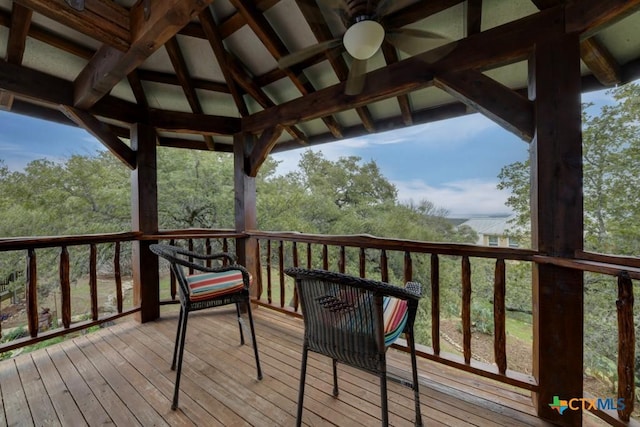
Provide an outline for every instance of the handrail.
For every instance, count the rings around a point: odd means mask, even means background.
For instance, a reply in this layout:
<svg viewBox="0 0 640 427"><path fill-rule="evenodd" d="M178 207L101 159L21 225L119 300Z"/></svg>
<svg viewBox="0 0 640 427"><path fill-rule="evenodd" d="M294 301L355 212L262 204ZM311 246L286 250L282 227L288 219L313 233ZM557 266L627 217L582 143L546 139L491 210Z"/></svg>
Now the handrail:
<svg viewBox="0 0 640 427"><path fill-rule="evenodd" d="M30 237L20 237L0 238L0 252L7 251L29 249L45 248L65 246L72 246L92 244L120 242L137 240L142 236L142 232L125 232L121 233L113 233L80 235L54 236Z"/></svg>
<svg viewBox="0 0 640 427"><path fill-rule="evenodd" d="M428 242L399 239L382 238L366 234L348 235L329 235L307 234L296 232L267 232L251 230L247 232L250 237L288 241L302 243L323 244L334 246L361 247L373 249L380 249L415 252L420 253L434 253L457 256L466 255L471 257L492 258L501 258L515 260L531 261L533 256L539 254L536 250L499 247L490 247L459 243L448 243Z"/></svg>

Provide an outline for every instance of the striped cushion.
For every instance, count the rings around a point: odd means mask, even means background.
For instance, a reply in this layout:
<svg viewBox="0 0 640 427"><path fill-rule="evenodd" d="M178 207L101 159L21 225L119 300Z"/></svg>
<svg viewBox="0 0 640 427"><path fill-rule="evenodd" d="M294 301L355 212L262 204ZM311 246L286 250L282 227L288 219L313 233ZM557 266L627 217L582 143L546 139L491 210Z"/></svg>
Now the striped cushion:
<svg viewBox="0 0 640 427"><path fill-rule="evenodd" d="M408 316L407 301L392 297L384 297L383 305L384 321L385 342L385 346L389 346L397 339L404 329Z"/></svg>
<svg viewBox="0 0 640 427"><path fill-rule="evenodd" d="M217 297L241 291L244 287L243 277L241 272L237 270L230 270L230 271L210 273L193 274L186 277L190 292L190 300L197 301Z"/></svg>

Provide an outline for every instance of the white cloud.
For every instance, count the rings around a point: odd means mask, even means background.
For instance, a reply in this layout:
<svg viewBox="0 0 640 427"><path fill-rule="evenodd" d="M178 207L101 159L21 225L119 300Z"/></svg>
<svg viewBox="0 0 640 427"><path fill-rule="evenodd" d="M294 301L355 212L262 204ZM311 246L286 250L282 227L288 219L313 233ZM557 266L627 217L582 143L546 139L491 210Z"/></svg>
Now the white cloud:
<svg viewBox="0 0 640 427"><path fill-rule="evenodd" d="M439 186L431 186L421 180L401 181L392 182L398 190L398 199L402 202L412 201L417 202L425 199L431 202L438 208L445 208L452 217L478 216L496 214L511 213L510 209L504 205L510 193L496 189L497 181L479 180L475 179L449 182Z"/></svg>

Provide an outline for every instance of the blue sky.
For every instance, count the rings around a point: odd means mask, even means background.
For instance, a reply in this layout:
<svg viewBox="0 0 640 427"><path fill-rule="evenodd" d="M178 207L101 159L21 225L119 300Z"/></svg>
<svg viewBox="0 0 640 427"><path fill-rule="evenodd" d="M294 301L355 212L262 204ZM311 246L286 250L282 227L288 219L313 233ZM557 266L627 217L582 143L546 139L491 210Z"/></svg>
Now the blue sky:
<svg viewBox="0 0 640 427"><path fill-rule="evenodd" d="M528 144L479 114L417 126L402 130L370 135L315 147L328 159L334 160L342 156L359 156L364 161L375 161L383 174L397 187L400 200L418 202L425 199L448 211L451 217L463 217L510 213L504 202L510 194L496 189L500 169L513 162L526 160L528 153ZM104 148L95 138L84 130L0 111L0 157L11 170L21 170L32 160L46 158L55 161L62 161L74 154L90 155ZM278 154L273 157L281 162L279 171L283 173L296 168L302 150L295 150ZM602 92L595 92L584 95L583 102L594 102L598 107L612 100Z"/></svg>

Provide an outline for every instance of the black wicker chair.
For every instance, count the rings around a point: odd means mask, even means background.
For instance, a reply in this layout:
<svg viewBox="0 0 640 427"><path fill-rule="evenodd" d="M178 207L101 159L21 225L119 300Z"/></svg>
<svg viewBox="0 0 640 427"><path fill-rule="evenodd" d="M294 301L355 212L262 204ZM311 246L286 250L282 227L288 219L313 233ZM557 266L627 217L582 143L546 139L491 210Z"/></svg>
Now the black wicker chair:
<svg viewBox="0 0 640 427"><path fill-rule="evenodd" d="M382 426L388 426L387 388L386 379L386 349L401 333L405 333L411 353L415 407L415 425L422 426L413 326L421 293L421 284L410 282L403 288L384 283L333 272L295 268L289 268L285 272L296 279L296 287L301 306L305 327L297 418L297 425L301 426L308 350L330 357L333 361L334 396L338 395L337 373L336 364L340 362L378 375L380 379L381 411Z"/></svg>
<svg viewBox="0 0 640 427"><path fill-rule="evenodd" d="M257 369L257 379L261 380L262 376L251 309L249 292L250 276L247 270L242 266L237 264L235 256L228 253L220 253L205 255L189 251L176 246L163 244L154 244L150 246L152 252L169 261L171 270L175 276L179 285L180 311L171 369L176 371L172 409L176 409L178 405L179 388L188 317L189 312L203 309L231 304L235 304L239 325L241 345L244 345L243 322L240 310L240 303L244 303L247 310ZM193 261L217 260L221 265L214 267L208 267ZM192 268L196 274L185 274L185 268ZM224 265L221 261L225 261L229 264Z"/></svg>

